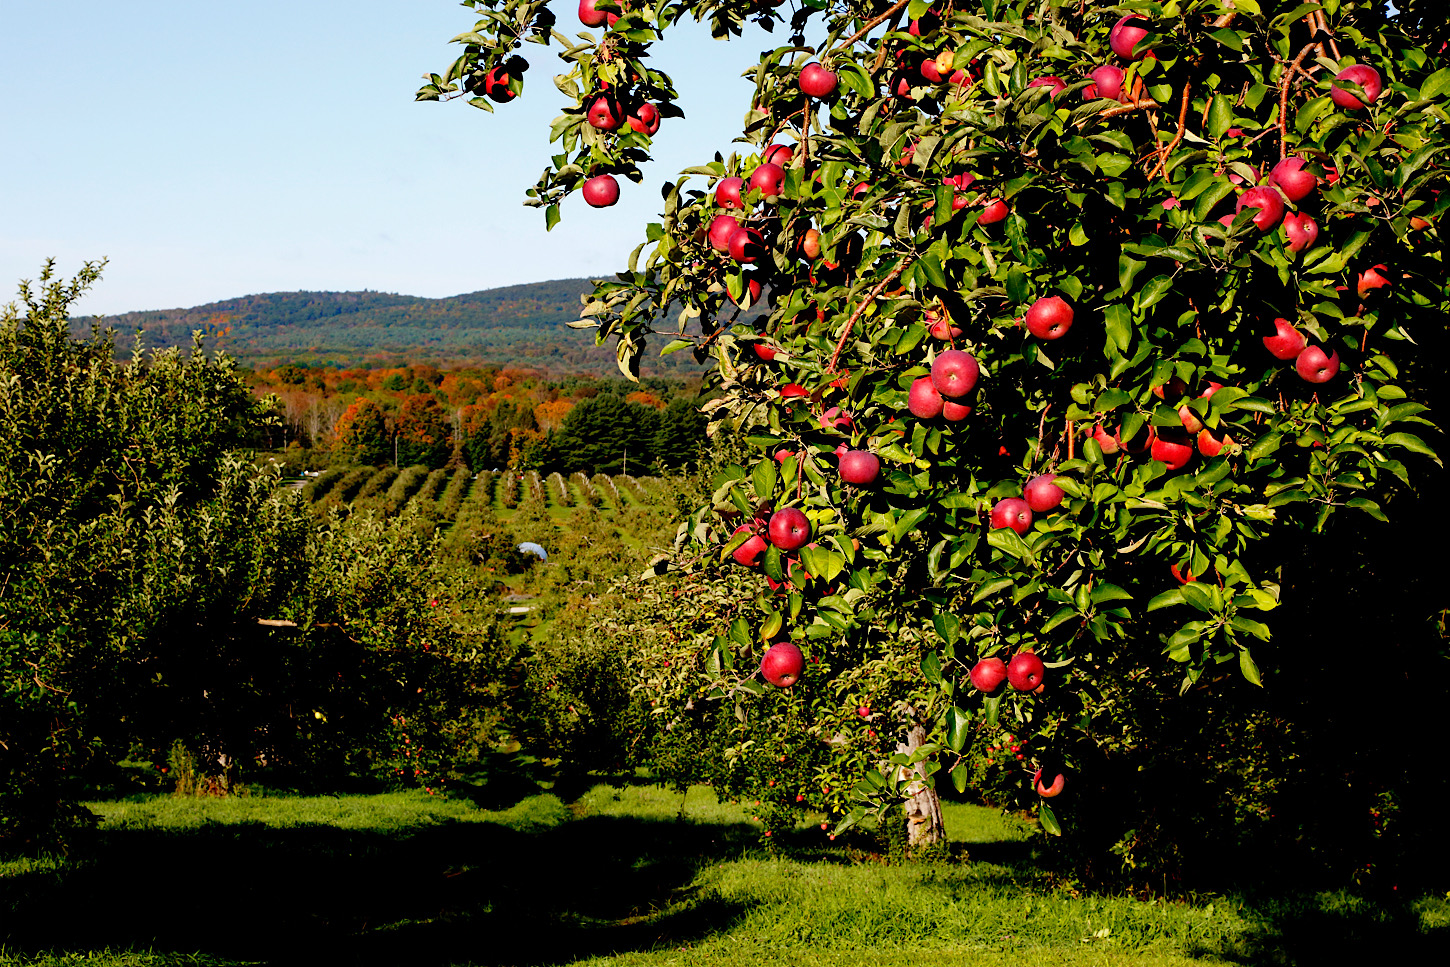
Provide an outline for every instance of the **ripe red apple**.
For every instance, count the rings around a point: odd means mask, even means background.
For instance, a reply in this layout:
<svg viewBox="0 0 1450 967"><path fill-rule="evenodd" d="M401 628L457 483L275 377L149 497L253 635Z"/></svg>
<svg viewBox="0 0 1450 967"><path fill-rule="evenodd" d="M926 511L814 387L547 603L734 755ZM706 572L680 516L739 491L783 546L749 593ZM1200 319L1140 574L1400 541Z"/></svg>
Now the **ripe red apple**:
<svg viewBox="0 0 1450 967"><path fill-rule="evenodd" d="M745 227L739 227L731 234L728 244L728 251L731 258L742 264L752 264L765 254L764 242L760 233L753 229Z"/></svg>
<svg viewBox="0 0 1450 967"><path fill-rule="evenodd" d="M804 667L804 658L799 648L791 642L778 642L769 648L762 660L760 670L766 681L778 687L789 687L799 680Z"/></svg>
<svg viewBox="0 0 1450 967"><path fill-rule="evenodd" d="M1156 429L1151 426L1147 426L1130 441L1122 441L1121 446L1123 450L1131 454L1140 454L1150 451L1158 436Z"/></svg>
<svg viewBox="0 0 1450 967"><path fill-rule="evenodd" d="M783 168L789 165L794 155L793 147L783 144L772 144L767 147L762 154L763 162L774 164Z"/></svg>
<svg viewBox="0 0 1450 967"><path fill-rule="evenodd" d="M1170 471L1180 470L1191 461L1194 451L1193 443L1186 434L1165 429L1158 432L1151 445L1151 459L1164 463Z"/></svg>
<svg viewBox="0 0 1450 967"><path fill-rule="evenodd" d="M809 391L799 384L793 383L788 383L781 387L780 394L783 399L792 398L802 398L809 397Z"/></svg>
<svg viewBox="0 0 1450 967"><path fill-rule="evenodd" d="M1385 265L1381 264L1372 267L1359 274L1357 282L1357 292L1361 300L1366 299L1371 292L1391 285L1391 281L1382 274L1388 271Z"/></svg>
<svg viewBox="0 0 1450 967"><path fill-rule="evenodd" d="M741 197L744 181L738 177L730 177L721 180L717 185L715 192L715 202L719 207L732 210L743 209L744 205Z"/></svg>
<svg viewBox="0 0 1450 967"><path fill-rule="evenodd" d="M739 221L729 214L719 214L711 221L707 236L711 246L716 252L725 253L729 252L729 241L732 235L741 228Z"/></svg>
<svg viewBox="0 0 1450 967"><path fill-rule="evenodd" d="M1301 378L1308 382L1316 384L1326 383L1337 375L1341 363L1336 350L1330 355L1326 355L1321 347L1309 346L1299 353L1295 362L1295 368Z"/></svg>
<svg viewBox="0 0 1450 967"><path fill-rule="evenodd" d="M746 305L741 308L754 305L759 301L762 291L762 284L758 273L746 273L743 278L743 294L745 298ZM727 288L726 295L730 302L740 307L741 303L736 301Z"/></svg>
<svg viewBox="0 0 1450 967"><path fill-rule="evenodd" d="M1119 100L1121 96L1124 71L1113 65L1103 65L1093 70L1089 76L1093 83L1084 89L1084 99L1088 100L1100 98L1107 98L1113 100Z"/></svg>
<svg viewBox="0 0 1450 967"><path fill-rule="evenodd" d="M977 221L977 225L990 225L998 223L1006 219L1009 213L1008 205L1001 198L992 198L987 201L982 212Z"/></svg>
<svg viewBox="0 0 1450 967"><path fill-rule="evenodd" d="M1367 65L1357 64L1346 68L1337 74L1335 80L1341 80L1357 85L1364 91L1369 103L1374 103L1382 91L1382 80L1378 71ZM1359 110L1366 107L1366 103L1350 92L1336 84L1331 85L1331 98L1336 105L1347 110Z"/></svg>
<svg viewBox="0 0 1450 967"><path fill-rule="evenodd" d="M952 324L951 320L947 313L928 310L925 314L925 320L929 325L929 332L935 338L947 341L958 338L962 335L962 329Z"/></svg>
<svg viewBox="0 0 1450 967"><path fill-rule="evenodd" d="M1197 448L1200 454L1208 458L1217 457L1225 447L1233 441L1227 435L1217 436L1205 427L1198 432L1196 440Z"/></svg>
<svg viewBox="0 0 1450 967"><path fill-rule="evenodd" d="M1185 569L1181 570L1178 565L1172 564L1169 568L1171 576L1180 584L1186 584L1194 581L1194 576L1192 572Z"/></svg>
<svg viewBox="0 0 1450 967"><path fill-rule="evenodd" d="M802 68L799 77L799 87L806 95L816 98L824 98L836 91L838 83L837 74L826 69L817 62L810 62Z"/></svg>
<svg viewBox="0 0 1450 967"><path fill-rule="evenodd" d="M969 395L978 382L980 371L979 366L974 356L962 350L948 349L937 355L931 367L931 381L941 396L953 399L960 399Z"/></svg>
<svg viewBox="0 0 1450 967"><path fill-rule="evenodd" d="M1032 691L1042 685L1045 674L1045 667L1040 658L1030 651L1017 653L1008 665L1008 681L1013 688L1020 691Z"/></svg>
<svg viewBox="0 0 1450 967"><path fill-rule="evenodd" d="M785 174L784 169L778 165L771 163L765 163L756 167L750 177L750 187L761 191L767 198L779 196Z"/></svg>
<svg viewBox="0 0 1450 967"><path fill-rule="evenodd" d="M618 129L623 122L623 113L620 107L613 97L607 94L600 94L594 98L589 107L586 116L589 124L598 130L611 131Z"/></svg>
<svg viewBox="0 0 1450 967"><path fill-rule="evenodd" d="M1033 783L1035 791L1043 798L1053 798L1061 794L1065 786L1065 777L1061 774L1057 774L1050 785L1043 786L1043 771L1039 769L1034 774Z"/></svg>
<svg viewBox="0 0 1450 967"><path fill-rule="evenodd" d="M592 207L609 207L616 203L620 194L620 188L618 182L611 174L601 174L588 179L582 187L581 193L586 203Z"/></svg>
<svg viewBox="0 0 1450 967"><path fill-rule="evenodd" d="M1247 190L1238 200L1236 212L1241 212L1246 208L1255 208L1259 210L1253 217L1253 223L1263 232L1268 232L1277 226L1283 218L1284 206L1282 198L1273 187L1259 186Z"/></svg>
<svg viewBox="0 0 1450 967"><path fill-rule="evenodd" d="M880 460L875 454L860 450L849 450L839 457L838 466L841 482L856 486L869 486L875 483L880 473Z"/></svg>
<svg viewBox="0 0 1450 967"><path fill-rule="evenodd" d="M766 362L773 361L778 352L777 348L766 341L767 337L765 333L758 333L760 341L752 344L753 351L760 360Z"/></svg>
<svg viewBox="0 0 1450 967"><path fill-rule="evenodd" d="M950 399L942 401L942 407L941 414L943 418L951 422L959 422L966 419L971 413L973 408L970 404L964 404Z"/></svg>
<svg viewBox="0 0 1450 967"><path fill-rule="evenodd" d="M619 18L619 14L595 9L596 0L580 0L578 11L578 17L585 26L597 27L608 23L611 27Z"/></svg>
<svg viewBox="0 0 1450 967"><path fill-rule="evenodd" d="M799 244L801 254L809 261L814 261L820 256L821 250L820 240L822 235L816 228L810 228L802 235Z"/></svg>
<svg viewBox="0 0 1450 967"><path fill-rule="evenodd" d="M1136 15L1129 14L1120 19L1110 31L1109 42L1111 48L1118 56L1131 60L1138 60L1147 54L1149 48L1136 49L1137 45L1148 33L1147 27L1152 23Z"/></svg>
<svg viewBox="0 0 1450 967"><path fill-rule="evenodd" d="M831 407L823 412L818 419L818 424L822 430L841 430L848 432L854 428L854 422L851 414L838 407Z"/></svg>
<svg viewBox="0 0 1450 967"><path fill-rule="evenodd" d="M1202 422L1189 405L1185 403L1179 407L1177 412L1184 430L1191 435L1197 434L1203 427Z"/></svg>
<svg viewBox="0 0 1450 967"><path fill-rule="evenodd" d="M1053 340L1063 337L1069 330L1073 321L1074 311L1066 301L1056 295L1039 299L1028 309L1025 319L1025 326L1032 335L1042 340Z"/></svg>
<svg viewBox="0 0 1450 967"><path fill-rule="evenodd" d="M1306 346L1306 338L1287 319L1277 318L1274 321L1275 335L1263 338L1263 344L1274 357L1280 360L1296 359Z"/></svg>
<svg viewBox="0 0 1450 967"><path fill-rule="evenodd" d="M1059 507L1066 496L1064 491L1055 484L1056 474L1049 473L1040 475L1030 480L1024 488L1024 497L1030 509L1036 513L1046 513Z"/></svg>
<svg viewBox="0 0 1450 967"><path fill-rule="evenodd" d="M990 525L992 529L1010 528L1020 535L1026 534L1031 527L1032 519L1032 512L1028 502L1020 498L1004 498L994 505L990 514Z"/></svg>
<svg viewBox="0 0 1450 967"><path fill-rule="evenodd" d="M921 419L933 419L942 415L944 401L930 376L923 376L914 380L908 392L908 409L915 416Z"/></svg>
<svg viewBox="0 0 1450 967"><path fill-rule="evenodd" d="M511 80L510 74L501 68L492 68L486 74L483 81L483 93L492 100L499 103L505 103L513 99L517 95L507 87Z"/></svg>
<svg viewBox="0 0 1450 967"><path fill-rule="evenodd" d="M1116 431L1110 435L1100 423L1093 427L1092 437L1098 444L1104 454L1109 455L1117 453L1121 448L1121 440L1118 432Z"/></svg>
<svg viewBox="0 0 1450 967"><path fill-rule="evenodd" d="M661 116L656 106L648 102L642 102L628 117L628 123L633 132L653 135L658 131L661 121Z"/></svg>
<svg viewBox="0 0 1450 967"><path fill-rule="evenodd" d="M1027 88L1045 87L1050 88L1050 98L1055 99L1068 86L1062 78L1051 75L1039 77L1034 79L1027 84Z"/></svg>
<svg viewBox="0 0 1450 967"><path fill-rule="evenodd" d="M751 533L753 535L732 552L732 559L743 566L753 568L759 566L761 555L767 551L767 545L764 539L758 534ZM735 535L745 532L750 532L754 529L748 525L741 525L734 530Z"/></svg>
<svg viewBox="0 0 1450 967"><path fill-rule="evenodd" d="M1188 385L1179 377L1175 375L1169 378L1166 383L1151 386L1152 393L1161 400L1169 401L1178 399L1188 394Z"/></svg>
<svg viewBox="0 0 1450 967"><path fill-rule="evenodd" d="M1311 246L1317 239L1319 231L1318 225L1311 216L1306 213L1301 213L1290 212L1285 215L1283 222L1283 228L1287 243L1287 247L1291 252L1298 253Z"/></svg>
<svg viewBox="0 0 1450 967"><path fill-rule="evenodd" d="M1299 157L1287 157L1275 165L1270 174L1270 183L1279 187L1290 202L1297 203L1314 191L1317 185L1317 177L1305 167L1306 161Z"/></svg>
<svg viewBox="0 0 1450 967"><path fill-rule="evenodd" d="M990 694L996 692L1007 679L1007 666L1002 659L994 657L981 660L973 666L970 672L970 679L974 687L980 691Z"/></svg>
<svg viewBox="0 0 1450 967"><path fill-rule="evenodd" d="M797 508L787 507L772 513L768 527L770 542L780 549L787 552L798 550L809 542L811 534L811 525L805 514Z"/></svg>

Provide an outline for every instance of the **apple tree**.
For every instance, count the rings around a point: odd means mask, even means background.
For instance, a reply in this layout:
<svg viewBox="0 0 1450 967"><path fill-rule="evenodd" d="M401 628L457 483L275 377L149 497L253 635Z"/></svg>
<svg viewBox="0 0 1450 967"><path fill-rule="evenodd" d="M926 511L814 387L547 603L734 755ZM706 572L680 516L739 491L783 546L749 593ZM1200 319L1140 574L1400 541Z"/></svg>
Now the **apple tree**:
<svg viewBox="0 0 1450 967"><path fill-rule="evenodd" d="M1250 0L984 0L759 4L744 0L580 5L579 18L602 31L565 37L545 2L474 0L478 24L456 39L465 52L418 97L507 101L521 91L521 44L559 45L565 108L550 130L561 151L528 196L553 225L572 192L597 206L618 197L617 173L638 181L659 117L676 113L670 79L648 63L651 45L682 19L708 20L722 40L751 20L783 36L745 70L756 84L734 153L708 159L662 189L663 213L617 278L599 281L580 315L631 374L656 333L663 351L713 359L712 435L745 443L742 458L719 473L713 497L682 524L676 565L741 596L730 626L658 682L662 711L754 694L755 716L811 719L819 741L832 742L868 693L886 700L900 744L859 780L847 822L906 799L916 842L942 835L930 788L940 776L965 785L972 746L1009 731L1024 754L1016 784L1048 833L1060 833L1093 764L1152 728L1143 710L1194 693L1260 686L1288 545L1344 512L1384 518L1386 503L1436 459L1424 403L1409 396L1418 343L1444 327L1447 300L1440 235L1450 84L1439 23L1423 3ZM777 690L761 682L768 647L805 665ZM740 314L761 299L769 314L748 325Z"/></svg>

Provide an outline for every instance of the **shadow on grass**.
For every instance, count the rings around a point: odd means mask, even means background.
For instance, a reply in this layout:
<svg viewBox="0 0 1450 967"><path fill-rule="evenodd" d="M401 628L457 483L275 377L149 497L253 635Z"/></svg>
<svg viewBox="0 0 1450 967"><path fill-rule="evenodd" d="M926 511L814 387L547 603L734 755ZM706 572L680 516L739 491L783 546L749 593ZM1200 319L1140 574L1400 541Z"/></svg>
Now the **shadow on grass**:
<svg viewBox="0 0 1450 967"><path fill-rule="evenodd" d="M112 948L194 951L252 962L552 964L600 954L688 942L729 927L745 908L681 893L703 863L740 855L757 837L750 827L650 821L632 818L591 817L535 832L521 832L494 824L451 822L394 835L319 825L277 828L258 823L214 824L194 830L122 829L104 831L93 858L62 873L28 873L0 880L0 945L9 951L78 951Z"/></svg>
<svg viewBox="0 0 1450 967"><path fill-rule="evenodd" d="M1425 927L1414 905L1391 898L1374 901L1335 893L1282 899L1267 899L1252 906L1256 927L1230 946L1186 951L1190 956L1213 956L1244 965L1295 965L1440 963L1450 939L1450 926Z"/></svg>

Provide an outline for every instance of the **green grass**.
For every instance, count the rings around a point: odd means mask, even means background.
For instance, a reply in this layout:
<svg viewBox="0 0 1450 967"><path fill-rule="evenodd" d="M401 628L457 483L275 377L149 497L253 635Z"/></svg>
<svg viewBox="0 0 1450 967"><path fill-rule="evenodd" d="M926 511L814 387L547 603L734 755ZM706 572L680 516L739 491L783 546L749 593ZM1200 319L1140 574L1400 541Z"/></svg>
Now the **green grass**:
<svg viewBox="0 0 1450 967"><path fill-rule="evenodd" d="M854 967L1051 964L1139 967L1226 963L1307 964L1432 958L1450 931L1450 904L1440 897L1396 904L1340 893L1175 904L1073 893L1033 865L1030 826L982 807L947 804L949 830L973 860L891 865L857 841L837 850L814 825L785 837L781 853L770 853L740 805L720 802L704 787L681 793L637 784L594 786L567 803L554 794L534 795L504 810L480 809L466 798L406 792L366 796L286 796L204 800L146 797L91 804L102 820L96 844L82 858L22 860L0 866L0 964L147 965L309 962L384 964L544 964Z"/></svg>

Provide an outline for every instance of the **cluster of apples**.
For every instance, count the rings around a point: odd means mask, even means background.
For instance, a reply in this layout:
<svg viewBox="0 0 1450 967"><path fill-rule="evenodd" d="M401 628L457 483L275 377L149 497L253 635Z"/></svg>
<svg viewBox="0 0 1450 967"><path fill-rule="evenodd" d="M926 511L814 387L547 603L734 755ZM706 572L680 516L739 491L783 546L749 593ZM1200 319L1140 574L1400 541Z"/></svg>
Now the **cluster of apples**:
<svg viewBox="0 0 1450 967"><path fill-rule="evenodd" d="M979 660L970 671L969 676L974 687L985 694L994 695L1000 690L1004 682L1010 685L1014 690L1039 694L1044 689L1045 667L1042 661L1032 650L1020 650L1008 663L997 657L992 657Z"/></svg>
<svg viewBox="0 0 1450 967"><path fill-rule="evenodd" d="M601 131L612 132L626 127L637 133L653 135L658 131L662 116L657 106L642 98L623 96L610 90L607 84L589 100L586 110L586 119L591 126ZM620 192L618 180L606 173L593 176L586 180L581 190L585 202L595 208L610 207L618 201ZM579 20L586 26L595 27L607 25L612 28L621 15L596 8L596 0L580 0L578 11Z"/></svg>
<svg viewBox="0 0 1450 967"><path fill-rule="evenodd" d="M727 255L742 266L754 264L766 255L767 249L764 237L758 230L742 223L735 213L744 217L750 193L758 191L765 203L773 203L779 198L786 175L785 170L794 156L794 148L784 144L770 144L762 153L762 161L752 170L748 179L731 176L717 183L714 195L716 206L724 210L714 217L707 230L707 239L714 251ZM753 303L761 294L762 286L759 278L752 273L745 281L749 302ZM815 238L817 255L819 235L817 231Z"/></svg>
<svg viewBox="0 0 1450 967"><path fill-rule="evenodd" d="M758 518L751 524L741 524L734 533L748 532L751 536L732 553L733 560L744 567L755 568L761 566L761 559L771 544L786 553L797 551L809 542L812 533L809 519L799 508L787 507L774 512L765 520ZM763 525L766 537L760 534Z"/></svg>
<svg viewBox="0 0 1450 967"><path fill-rule="evenodd" d="M1308 345L1306 337L1286 319L1276 318L1274 322L1275 334L1263 338L1264 347L1278 360L1293 361L1296 372L1305 381L1316 384L1328 382L1339 372L1340 360L1336 350L1327 355L1321 347Z"/></svg>
<svg viewBox="0 0 1450 967"><path fill-rule="evenodd" d="M1031 527L1034 513L1045 513L1058 509L1067 494L1055 482L1058 475L1052 472L1033 477L1024 488L1022 496L1004 498L996 502L990 512L989 522L992 529L1009 528L1023 536Z"/></svg>
<svg viewBox="0 0 1450 967"><path fill-rule="evenodd" d="M490 69L480 77L475 75L468 80L467 87L473 93L483 95L497 103L506 103L517 97L517 92L509 87L516 76L522 84L522 74L528 69L528 63L523 57L515 56L510 58L503 64Z"/></svg>
<svg viewBox="0 0 1450 967"><path fill-rule="evenodd" d="M1136 61L1152 55L1151 48L1140 45L1148 33L1149 22L1136 15L1128 15L1120 19L1110 31L1109 46L1117 56L1129 61ZM1091 82L1082 91L1083 101L1106 99L1126 103L1127 99L1123 86L1125 71L1112 63L1095 67L1088 76ZM1059 75L1043 75L1028 82L1028 88L1045 87L1050 89L1050 97L1056 99L1069 85Z"/></svg>

